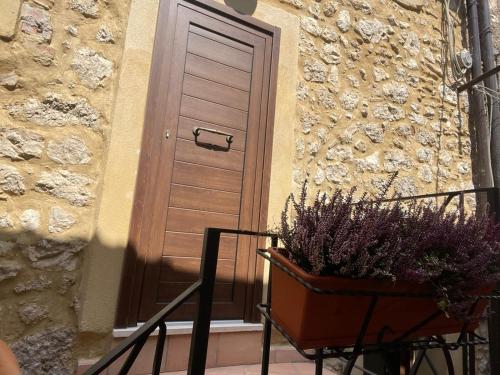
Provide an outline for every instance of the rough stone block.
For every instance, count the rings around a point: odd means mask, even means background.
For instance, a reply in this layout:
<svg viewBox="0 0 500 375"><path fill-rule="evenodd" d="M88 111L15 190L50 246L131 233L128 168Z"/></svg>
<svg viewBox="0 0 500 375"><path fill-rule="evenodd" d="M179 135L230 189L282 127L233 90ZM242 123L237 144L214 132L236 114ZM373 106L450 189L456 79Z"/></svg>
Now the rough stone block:
<svg viewBox="0 0 500 375"><path fill-rule="evenodd" d="M350 182L350 173L349 169L346 165L342 164L339 163L339 164L327 166L326 171L326 179L329 181L337 184L342 183L346 183Z"/></svg>
<svg viewBox="0 0 500 375"><path fill-rule="evenodd" d="M50 46L42 44L32 44L31 48L33 52L33 56L32 57L34 61L42 65L47 67L52 65L56 56L56 50Z"/></svg>
<svg viewBox="0 0 500 375"><path fill-rule="evenodd" d="M398 171L403 169L406 170L410 169L412 166L412 162L410 158L403 151L395 149L391 149L393 150L385 151L384 156L384 170L390 173Z"/></svg>
<svg viewBox="0 0 500 375"><path fill-rule="evenodd" d="M97 18L99 11L99 6L97 0L70 0L69 4L71 9L81 14L86 17L91 18Z"/></svg>
<svg viewBox="0 0 500 375"><path fill-rule="evenodd" d="M91 159L90 152L83 140L73 135L58 141L51 141L48 143L47 154L49 158L60 164L87 164Z"/></svg>
<svg viewBox="0 0 500 375"><path fill-rule="evenodd" d="M46 269L72 271L76 269L78 261L77 256L80 251L86 246L86 243L82 241L72 241L68 242L44 239L38 242L37 244L25 247L22 251L25 256L32 262L31 267L38 269Z"/></svg>
<svg viewBox="0 0 500 375"><path fill-rule="evenodd" d="M48 172L43 172L35 185L35 191L48 193L58 198L64 199L76 206L86 206L90 204L94 198L92 192L86 187L94 182L86 176L77 174L64 170Z"/></svg>
<svg viewBox="0 0 500 375"><path fill-rule="evenodd" d="M8 214L0 214L0 228L12 228L14 225L12 221L12 220Z"/></svg>
<svg viewBox="0 0 500 375"><path fill-rule="evenodd" d="M15 72L11 70L11 72L4 73L0 73L0 86L2 86L8 89L9 90L13 90L18 87L18 84L19 78Z"/></svg>
<svg viewBox="0 0 500 375"><path fill-rule="evenodd" d="M319 82L325 82L327 77L327 66L321 62L317 60L306 60L304 63L304 77L306 81Z"/></svg>
<svg viewBox="0 0 500 375"><path fill-rule="evenodd" d="M293 6L298 9L300 9L304 7L304 3L300 0L280 0L281 3L288 4Z"/></svg>
<svg viewBox="0 0 500 375"><path fill-rule="evenodd" d="M359 94L353 91L345 91L340 98L340 100L342 107L346 110L353 110L358 107L359 98Z"/></svg>
<svg viewBox="0 0 500 375"><path fill-rule="evenodd" d="M98 126L98 121L100 116L96 109L88 105L87 99L77 97L71 98L65 98L58 94L52 93L48 93L43 99L31 98L22 103L17 103L7 106L10 115L14 118L26 121L30 121L38 125L44 126L55 127L70 125L82 125L93 128Z"/></svg>
<svg viewBox="0 0 500 375"><path fill-rule="evenodd" d="M412 176L404 176L406 177L401 177L395 180L394 185L394 189L396 193L403 197L408 196L413 196L418 194L418 189L415 180Z"/></svg>
<svg viewBox="0 0 500 375"><path fill-rule="evenodd" d="M18 274L22 267L17 261L14 261L7 260L0 262L0 282L4 280L9 279L14 277Z"/></svg>
<svg viewBox="0 0 500 375"><path fill-rule="evenodd" d="M344 33L348 31L350 29L351 23L350 15L348 11L346 10L342 10L341 12L340 10L337 20L337 26L340 30L340 31Z"/></svg>
<svg viewBox="0 0 500 375"><path fill-rule="evenodd" d="M380 155L379 151L377 151L372 154L364 158L357 159L355 160L358 172L378 172L380 168Z"/></svg>
<svg viewBox="0 0 500 375"><path fill-rule="evenodd" d="M9 40L13 38L15 34L17 22L19 16L22 0L0 0L0 38Z"/></svg>
<svg viewBox="0 0 500 375"><path fill-rule="evenodd" d="M37 229L40 225L40 212L36 210L31 209L27 209L29 210L26 210L21 214L20 219L22 227L26 230L33 231Z"/></svg>
<svg viewBox="0 0 500 375"><path fill-rule="evenodd" d="M18 313L21 320L24 324L29 325L40 321L47 318L49 313L48 306L40 305L36 303L30 303L19 308Z"/></svg>
<svg viewBox="0 0 500 375"><path fill-rule="evenodd" d="M47 10L51 10L55 3L55 0L33 0L34 3Z"/></svg>
<svg viewBox="0 0 500 375"><path fill-rule="evenodd" d="M48 328L32 335L28 335L23 337L11 346L20 364L23 373L28 374L57 374L64 375L74 373L71 350L72 350L75 333L72 328L61 326L57 326Z"/></svg>
<svg viewBox="0 0 500 375"><path fill-rule="evenodd" d="M21 195L25 193L25 189L24 180L23 176L20 174L16 168L8 165L0 165L0 189L6 192L16 195Z"/></svg>
<svg viewBox="0 0 500 375"><path fill-rule="evenodd" d="M23 4L21 13L20 30L25 33L34 36L38 38L43 42L50 43L52 36L53 30L49 14L46 10L36 7L31 6L27 3Z"/></svg>
<svg viewBox="0 0 500 375"><path fill-rule="evenodd" d="M33 279L26 282L17 284L13 290L17 294L21 294L26 292L35 291L41 291L50 287L52 283L45 275L41 275Z"/></svg>
<svg viewBox="0 0 500 375"><path fill-rule="evenodd" d="M85 86L93 89L104 86L105 80L110 77L113 71L113 63L95 51L89 48L81 48L75 56L71 65L78 75Z"/></svg>
<svg viewBox="0 0 500 375"><path fill-rule="evenodd" d="M0 128L0 156L8 158L14 161L28 160L34 157L39 158L42 154L44 147L44 138L37 133L22 129L16 128L12 129Z"/></svg>
<svg viewBox="0 0 500 375"><path fill-rule="evenodd" d="M110 28L106 25L102 25L97 32L96 36L96 40L99 42L104 43L115 43L115 41L113 33Z"/></svg>
<svg viewBox="0 0 500 375"><path fill-rule="evenodd" d="M423 7L425 4L426 3L422 0L395 0L396 3L407 9L415 11L420 11Z"/></svg>
<svg viewBox="0 0 500 375"><path fill-rule="evenodd" d="M16 244L14 242L6 241L1 241L0 239L0 257L2 257L6 255L11 253L11 251L15 248Z"/></svg>
<svg viewBox="0 0 500 375"><path fill-rule="evenodd" d="M72 227L76 222L75 217L68 212L59 207L52 207L50 213L49 222L49 226L48 228L50 233L57 233L62 232Z"/></svg>

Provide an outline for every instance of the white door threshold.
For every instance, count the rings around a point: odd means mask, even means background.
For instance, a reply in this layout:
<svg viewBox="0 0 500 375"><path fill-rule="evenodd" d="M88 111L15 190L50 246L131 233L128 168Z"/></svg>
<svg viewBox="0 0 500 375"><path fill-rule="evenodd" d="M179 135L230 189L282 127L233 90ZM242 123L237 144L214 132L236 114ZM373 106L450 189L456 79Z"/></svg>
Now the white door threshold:
<svg viewBox="0 0 500 375"><path fill-rule="evenodd" d="M243 320L213 320L210 325L210 333L241 332L254 332L263 330L263 323L244 323ZM183 335L192 333L193 325L193 321L180 321L178 322L167 322L167 335ZM140 323L135 327L113 329L113 338L126 338L135 332L144 323ZM154 336L158 335L159 330L158 328L149 336Z"/></svg>

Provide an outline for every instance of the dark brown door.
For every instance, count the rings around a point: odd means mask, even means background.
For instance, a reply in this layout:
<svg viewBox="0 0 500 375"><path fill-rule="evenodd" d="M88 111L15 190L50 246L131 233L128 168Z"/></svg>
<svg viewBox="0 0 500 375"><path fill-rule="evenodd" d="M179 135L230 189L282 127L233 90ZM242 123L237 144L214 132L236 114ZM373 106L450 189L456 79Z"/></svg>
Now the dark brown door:
<svg viewBox="0 0 500 375"><path fill-rule="evenodd" d="M237 228L259 230L262 225L262 195L266 185L265 158L269 158L269 125L268 112L272 54L272 37L220 14L184 1L165 1L161 3L159 23L156 38L147 119L152 125L145 132L141 160L141 166L147 165L147 171L140 172L136 197L144 208L140 222L132 225L133 229L140 232L137 253L145 257L140 296L139 320L146 320L198 279L204 227ZM243 319L255 277L255 253L250 248L256 244L245 238L228 235L222 237L221 242L213 315L213 319ZM171 318L179 320L192 320L195 304L191 301L176 312Z"/></svg>

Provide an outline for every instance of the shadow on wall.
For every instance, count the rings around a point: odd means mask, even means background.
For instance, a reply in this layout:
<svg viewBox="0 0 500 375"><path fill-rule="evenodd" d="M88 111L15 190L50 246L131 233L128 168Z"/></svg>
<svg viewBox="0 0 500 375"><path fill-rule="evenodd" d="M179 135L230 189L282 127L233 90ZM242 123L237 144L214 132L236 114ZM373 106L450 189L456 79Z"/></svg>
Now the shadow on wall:
<svg viewBox="0 0 500 375"><path fill-rule="evenodd" d="M31 374L69 374L74 372L76 361L84 352L101 354L108 351L111 341L111 334L79 333L77 327L78 315L80 308L81 284L86 253L89 246L88 239L56 233L41 235L35 231L21 231L9 228L0 229L0 339L6 341L13 350L24 373ZM97 237L93 241L113 259L122 259L123 250L104 247Z"/></svg>
<svg viewBox="0 0 500 375"><path fill-rule="evenodd" d="M203 233L192 233L191 237L198 239L190 242L190 247L175 242L165 248L162 254L157 254L148 261L145 266L136 248L130 242L126 256L125 267L122 273L122 287L120 291L119 305L120 312L116 321L116 327L125 327L135 325L135 317L139 317L139 321L147 320L151 316L174 299L199 279L203 241ZM220 244L214 296L214 302L212 319L244 319L245 313L256 295L260 296L262 292L262 285L260 281L256 284L248 280L253 280L252 267L247 270L242 268L245 264L255 264L259 267L263 266L263 262L252 247L253 241L249 241L247 236L222 235ZM193 318L196 310L196 297L190 299L170 316L169 320L189 320ZM151 280L143 282L142 291L130 292L137 289L138 281L155 271L159 278L155 285L151 285ZM137 293L142 296L141 307L138 306ZM253 316L258 315L255 308Z"/></svg>
<svg viewBox="0 0 500 375"><path fill-rule="evenodd" d="M241 14L247 15L251 15L255 12L257 5L257 0L224 0L225 4L233 9L237 12Z"/></svg>
<svg viewBox="0 0 500 375"><path fill-rule="evenodd" d="M80 299L86 292L85 274L95 250L99 251L99 259L107 267L114 264L120 270L123 257L123 249L107 247L98 237L94 237L90 243L81 238L54 239L57 235L42 236L30 231L17 231L9 229L0 231L0 339L6 341L13 350L22 368L25 373L56 374L72 374L78 358L96 358L108 353L113 343L111 332L105 333L79 332L77 327ZM219 262L215 292L215 304L214 311L224 311L225 307L236 299L245 301L253 285L249 285L247 281L238 279L234 274L234 259L229 255L223 255ZM193 259L190 269L173 267L164 260L159 282L166 283L158 310L176 297L198 279L199 260ZM170 318L186 320L186 316L192 316L196 310L196 300L192 298ZM106 296L110 275L116 273L108 269L108 273L102 272L102 293ZM116 306L109 300L109 309L115 310ZM154 267L160 264L150 264Z"/></svg>

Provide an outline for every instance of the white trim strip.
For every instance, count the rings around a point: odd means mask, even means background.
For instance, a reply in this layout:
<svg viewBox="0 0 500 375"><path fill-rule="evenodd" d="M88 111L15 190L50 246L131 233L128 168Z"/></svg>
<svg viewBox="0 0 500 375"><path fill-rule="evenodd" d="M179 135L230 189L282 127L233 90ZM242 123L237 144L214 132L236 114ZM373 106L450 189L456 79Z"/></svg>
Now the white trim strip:
<svg viewBox="0 0 500 375"><path fill-rule="evenodd" d="M210 333L237 332L254 332L263 330L263 324L259 323L244 323L243 320L220 320L218 321L212 321L210 327ZM167 336L172 335L180 335L191 334L193 327L193 321L181 321L179 322L167 322ZM136 331L143 323L139 323L136 327L113 329L113 338L126 338ZM153 336L158 335L159 330L158 328L150 335Z"/></svg>

